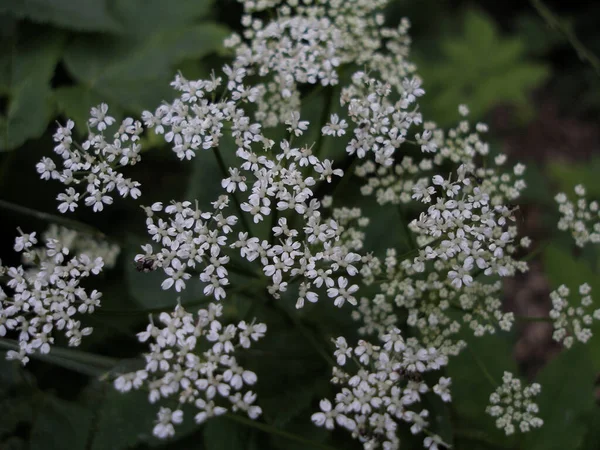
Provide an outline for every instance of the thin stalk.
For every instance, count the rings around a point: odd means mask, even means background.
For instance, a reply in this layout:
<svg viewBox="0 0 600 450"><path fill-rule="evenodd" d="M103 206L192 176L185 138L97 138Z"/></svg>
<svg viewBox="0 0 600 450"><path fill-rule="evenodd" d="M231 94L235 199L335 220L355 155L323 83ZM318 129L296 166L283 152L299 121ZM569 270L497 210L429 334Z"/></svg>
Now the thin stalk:
<svg viewBox="0 0 600 450"><path fill-rule="evenodd" d="M598 76L600 76L600 59L593 53L587 49L574 33L571 25L560 19L540 0L529 0L538 13L545 21L548 26L552 29L562 33L572 47L573 47L581 61L588 62L594 69Z"/></svg>
<svg viewBox="0 0 600 450"><path fill-rule="evenodd" d="M323 359L329 366L334 367L336 364L333 359L325 349L325 348L315 337L307 327L303 324L299 318L289 312L286 308L279 305L274 302L269 302L268 304L281 311L293 324L315 350Z"/></svg>
<svg viewBox="0 0 600 450"><path fill-rule="evenodd" d="M243 228L250 234L250 228L249 224L246 219L245 212L241 209L241 205L234 191L231 195L238 211L238 215L242 224ZM228 170L218 148L219 147L213 147L213 152L216 158L221 171L224 177L228 177Z"/></svg>
<svg viewBox="0 0 600 450"><path fill-rule="evenodd" d="M405 235L405 238L408 244L410 250L414 250L418 248L412 232L409 227L404 214L402 206L399 203L397 206L398 214L400 218L400 222Z"/></svg>
<svg viewBox="0 0 600 450"><path fill-rule="evenodd" d="M20 214L32 217L44 221L52 223L56 223L72 229L79 230L90 234L100 238L106 238L106 236L99 230L91 226L81 222L56 215L39 211L9 202L0 199L0 208L5 209Z"/></svg>
<svg viewBox="0 0 600 450"><path fill-rule="evenodd" d="M468 349L477 365L491 384L494 388L498 388L498 384L494 379L485 366L481 361L474 351L467 346L467 350Z"/></svg>
<svg viewBox="0 0 600 450"><path fill-rule="evenodd" d="M315 448L325 450L336 450L335 448L321 443L309 440L295 434L290 433L264 423L253 420L238 415L226 414L223 416L232 421L240 423L247 426L252 427L270 434L278 435L289 440L293 441Z"/></svg>
<svg viewBox="0 0 600 450"><path fill-rule="evenodd" d="M330 115L333 102L333 95L334 89L333 87L329 87L325 96L325 106L322 111L319 124L320 127L323 127L328 120ZM320 130L314 147L315 149L314 154L318 159L322 150L322 143L324 136Z"/></svg>
<svg viewBox="0 0 600 450"><path fill-rule="evenodd" d="M53 364L90 376L100 376L119 362L116 359L75 350L59 348L51 348L50 354L33 353L27 356ZM5 339L0 339L0 348L8 350L13 350L18 352L20 348L16 342Z"/></svg>

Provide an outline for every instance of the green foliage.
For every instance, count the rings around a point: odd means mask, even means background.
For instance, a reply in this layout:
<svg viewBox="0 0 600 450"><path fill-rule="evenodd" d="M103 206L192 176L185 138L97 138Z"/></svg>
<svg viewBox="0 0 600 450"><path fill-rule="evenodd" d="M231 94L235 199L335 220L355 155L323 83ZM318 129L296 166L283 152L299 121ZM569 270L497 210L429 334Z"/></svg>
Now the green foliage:
<svg viewBox="0 0 600 450"><path fill-rule="evenodd" d="M547 169L549 176L558 183L558 191L565 192L568 196L572 196L574 187L579 184L585 185L588 199L600 199L600 183L598 183L598 175L600 172L600 158L594 156L590 161L565 163L564 161L550 161Z"/></svg>
<svg viewBox="0 0 600 450"><path fill-rule="evenodd" d="M6 50L0 55L1 93L8 98L8 107L4 115L0 115L0 152L16 148L23 144L28 138L40 137L46 129L48 123L54 113L54 105L50 83L53 76L55 67L64 48L65 38L63 33L41 28L35 34L29 33L21 36L18 40L11 36L4 36L0 42L1 47Z"/></svg>
<svg viewBox="0 0 600 450"><path fill-rule="evenodd" d="M598 407L594 404L593 387L595 372L590 356L590 347L580 344L567 351L563 352L546 366L535 379L542 385L542 391L538 401L540 416L544 421L544 425L523 437L520 448L531 450L549 450L578 449L584 445L589 417Z"/></svg>
<svg viewBox="0 0 600 450"><path fill-rule="evenodd" d="M473 118L480 119L494 107L502 103L516 106L518 114L524 117L532 113L528 98L529 92L543 82L549 74L548 69L543 65L531 62L527 58L527 49L523 40L518 37L501 37L493 20L482 13L469 10L464 17L463 31L461 35L446 36L440 39L440 57L418 58L417 62L426 92L424 108L440 124L454 123L458 118L457 108L459 104L467 104Z"/></svg>
<svg viewBox="0 0 600 450"><path fill-rule="evenodd" d="M122 0L114 1L27 0L0 6L0 13L5 13L5 23L0 44L5 51L0 57L0 93L8 98L8 109L0 119L0 151L16 149L29 139L40 138L57 112L75 120L79 134L85 133L90 108L101 102L110 103L112 115L118 119L127 113L155 107L174 96L169 84L175 73L190 61L197 61L221 49L223 39L229 34L228 29L208 18L212 8L211 0L182 0L168 7L163 1ZM53 80L57 67L67 69L65 73ZM44 25L28 25L17 19L27 19ZM70 32L67 45L66 32Z"/></svg>
<svg viewBox="0 0 600 450"><path fill-rule="evenodd" d="M502 432L495 427L495 419L485 413L485 409L489 402L490 395L502 381L503 371L509 371L517 375L518 371L514 361L511 357L511 342L505 334L488 336L477 338L465 331L461 334L467 343L467 349L456 357L450 359L447 371L452 380L452 402L450 406L455 445L456 449L469 449L504 447L509 441Z"/></svg>
<svg viewBox="0 0 600 450"><path fill-rule="evenodd" d="M31 431L30 450L57 450L64 449L67 442L70 449L77 450L87 450L88 434L92 425L92 412L76 404L47 395L40 408L36 412L36 417Z"/></svg>

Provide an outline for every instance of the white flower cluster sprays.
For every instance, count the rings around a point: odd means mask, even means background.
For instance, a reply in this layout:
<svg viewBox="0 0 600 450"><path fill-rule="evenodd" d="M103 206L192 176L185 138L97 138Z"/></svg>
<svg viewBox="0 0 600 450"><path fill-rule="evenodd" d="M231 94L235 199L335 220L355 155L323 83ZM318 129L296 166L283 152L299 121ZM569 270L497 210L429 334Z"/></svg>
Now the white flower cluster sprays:
<svg viewBox="0 0 600 450"><path fill-rule="evenodd" d="M586 188L582 185L577 185L574 190L577 197L576 201L572 202L565 193L558 193L555 198L559 206L559 210L561 217L558 223L558 229L565 231L569 231L575 241L577 246L583 247L590 242L594 244L600 243L600 204L596 201L590 201L586 200Z"/></svg>
<svg viewBox="0 0 600 450"><path fill-rule="evenodd" d="M205 285L204 294L219 300L225 297L224 286L229 285L227 266L229 259L222 250L227 250L227 236L239 219L235 216L225 216L222 212L228 205L228 196L222 196L213 204L215 212L203 212L189 202L174 203L163 207L162 203L156 203L149 207L144 208L147 214L146 225L153 240L162 246L160 251L154 255L151 243L141 247L146 253L137 255L135 260L151 270L162 268L167 276L162 285L163 290L173 287L178 292L185 289L187 280L191 278L191 271L195 271ZM168 216L167 220L157 216L165 212Z"/></svg>
<svg viewBox="0 0 600 450"><path fill-rule="evenodd" d="M20 350L7 352L7 359L19 360L24 366L29 360L28 355L38 352L44 354L49 353L54 342L54 336L58 331L64 334L70 346L78 346L83 338L92 332L92 327L83 327L78 319L79 315L93 313L100 305L101 293L96 290L90 292L81 286L82 280L92 275L98 275L104 267L103 257L92 254L93 248L88 238L82 246L87 248L89 253L79 253L66 246L67 243L75 244L77 237L74 231L53 229L44 238L44 246L34 247L38 242L36 233L26 234L22 233L15 241L14 250L22 253L25 266L10 267L0 266L0 274L7 279L6 285L0 288L0 337L16 335ZM102 253L106 254L106 248L100 248Z"/></svg>
<svg viewBox="0 0 600 450"><path fill-rule="evenodd" d="M267 79L256 84L258 109L254 117L265 125L271 127L288 120L290 114L300 110L300 97L299 86L303 84L319 84L325 86L338 84L340 77L339 71L342 66L349 63L380 72L386 82L401 90L406 77L416 70L414 66L406 61L407 46L410 41L407 35L408 21L404 20L397 29L383 28L384 16L378 12L388 0L367 0L280 2L256 2L241 0L247 14L242 19L244 41L239 35L234 35L226 41L226 45L234 49L236 57L230 72L241 78L246 74L257 74ZM251 15L270 7L275 7L270 21ZM248 89L240 89L240 95L246 95Z"/></svg>
<svg viewBox="0 0 600 450"><path fill-rule="evenodd" d="M539 395L541 391L541 387L538 383L534 383L529 386L523 387L521 381L509 372L505 372L502 379L503 384L496 389L490 396L490 405L486 408L486 412L491 416L496 418L496 426L508 435L514 434L518 425L520 432L528 432L533 428L540 428L543 424L543 420L537 416L539 410L538 406L533 400L535 396Z"/></svg>
<svg viewBox="0 0 600 450"><path fill-rule="evenodd" d="M260 262L263 274L271 279L269 293L277 298L287 289L290 279L303 279L296 307L301 307L305 301L315 302L319 297L318 289L323 288L336 305L357 303L353 294L357 288L349 279L358 273L362 259L353 249L356 239L346 244L339 241L344 228L338 221L323 214L321 202L314 197L317 183L330 183L333 177L341 177L344 172L333 167L331 160L317 158L310 146L294 147L291 140L283 139L277 145L263 133L260 123L252 123L242 107L251 97L237 98L234 94L242 79L242 75L229 81L228 89L233 97L214 103L205 98L220 84L220 78L204 81L191 82L179 77L173 85L183 93L172 105L163 105L153 113L145 113L145 124L166 138L180 158L210 157L214 155L195 155L198 149L216 148L222 136L221 130L226 124L237 147L235 166L224 168L222 184L225 193L213 204L220 212L234 202L238 208L237 214L224 217L224 223L212 221L212 214L190 209L188 202L179 207L168 207L170 214L178 214L169 222L148 220L149 233L163 245L162 256L153 255L148 247L145 254L137 257L155 259L158 267L168 268L169 280L162 286L167 288L173 285L179 290L185 288L185 280L191 278L187 268L201 262L209 250L212 258L224 258L219 263L223 270L202 274L215 287L216 299L224 298L223 286L227 284L226 269L228 256L221 252L227 235L235 225L242 227L231 247L238 249L241 257L252 263ZM256 225L271 215L279 218L270 225L271 239L258 238L246 219L248 215ZM300 120L299 113L292 113L286 122L290 134L297 138L301 137L309 123ZM206 234L219 235L215 242L204 239ZM217 159L221 162L219 150L215 150ZM190 153L180 153L183 146ZM213 224L223 231L217 232ZM148 211L159 206L154 204Z"/></svg>
<svg viewBox="0 0 600 450"><path fill-rule="evenodd" d="M571 305L569 299L570 295L570 291L565 285L561 285L557 290L551 292L550 297L552 305L549 315L552 320L554 328L553 339L563 344L566 348L570 348L576 340L585 344L592 336L591 326L594 319L599 321L600 317L600 309L592 310L592 297L590 296L591 288L587 283L579 286L579 293L581 296L580 306Z"/></svg>
<svg viewBox="0 0 600 450"><path fill-rule="evenodd" d="M124 119L111 139L105 136L103 132L116 121L108 114L108 105L102 104L91 109L91 117L89 121L90 131L87 139L81 145L74 141L73 134L74 122L69 119L65 127L60 126L54 136L55 145L54 152L62 158L60 169L52 158L45 157L35 166L41 178L46 180L55 179L67 186L81 186L85 189L68 188L56 198L60 203L58 208L61 213L74 212L81 200L95 212L102 211L105 205L113 204L113 191L117 191L120 196L136 199L141 195L140 183L125 177L118 169L130 165L136 164L140 159L141 146L139 140L143 130L141 122L128 118Z"/></svg>
<svg viewBox="0 0 600 450"><path fill-rule="evenodd" d="M429 431L429 411L418 406L422 397L432 391L447 403L451 400L450 388L451 380L442 376L432 388L423 379L423 373L440 369L447 364L447 357L442 355L433 348L422 347L414 337L404 341L398 328L392 328L388 334L382 336L382 345L374 345L361 339L354 348L349 346L344 338L340 337L335 340L337 365L333 370L332 383L343 387L337 395L334 403L326 399L322 400L320 404L321 411L312 415L312 420L316 425L332 429L336 426L347 429L355 439L360 441L365 449L400 449L400 443L397 427L402 423L410 427L410 431L415 435L427 429L427 436L424 441L424 447L432 449L447 448L440 437Z"/></svg>
<svg viewBox="0 0 600 450"><path fill-rule="evenodd" d="M253 404L257 396L247 388L255 384L258 378L254 372L245 369L238 364L235 353L249 347L265 335L267 325L260 323L247 323L242 321L237 324L226 325L218 320L222 315L222 306L210 303L207 309L201 309L194 315L178 304L172 313L161 313L159 317L160 325L156 325L151 321L146 330L138 335L140 342L149 342L149 352L145 356L146 364L144 369L121 375L114 382L115 388L122 392L143 388L148 390L150 404L163 399L175 399L179 406L175 409L161 407L152 433L159 438L172 437L175 432L174 426L183 422L183 405L192 405L196 410L194 421L200 425L209 418L226 413L229 409L234 412L241 411L253 420L261 414L261 408Z"/></svg>

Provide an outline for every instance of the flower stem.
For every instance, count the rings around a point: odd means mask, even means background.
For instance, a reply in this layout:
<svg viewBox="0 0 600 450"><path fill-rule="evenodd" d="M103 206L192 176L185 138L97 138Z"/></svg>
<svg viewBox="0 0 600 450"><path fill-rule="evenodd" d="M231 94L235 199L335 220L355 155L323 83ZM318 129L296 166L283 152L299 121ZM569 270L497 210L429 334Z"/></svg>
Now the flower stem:
<svg viewBox="0 0 600 450"><path fill-rule="evenodd" d="M250 234L250 227L245 215L242 209L241 210L241 205L235 193L235 192L230 194L235 204L238 211L238 215L244 229ZM223 159L218 147L213 147L213 152L217 160L219 166L222 173L223 177L228 178L228 170Z"/></svg>
<svg viewBox="0 0 600 450"><path fill-rule="evenodd" d="M49 354L34 353L29 355L30 357L57 365L76 372L91 376L99 376L118 364L118 360L113 358L89 353L76 350L54 347ZM0 348L8 350L13 350L18 352L20 348L16 342L9 340L0 338Z"/></svg>
<svg viewBox="0 0 600 450"><path fill-rule="evenodd" d="M336 450L333 447L314 441L309 440L295 434L284 431L273 426L237 415L231 414L225 414L225 417L230 420L249 426L273 435L278 435L292 441L295 441L310 447L325 450Z"/></svg>
<svg viewBox="0 0 600 450"><path fill-rule="evenodd" d="M467 349L468 349L477 365L491 384L494 388L498 388L498 384L482 362L474 351L468 346L467 345Z"/></svg>
<svg viewBox="0 0 600 450"><path fill-rule="evenodd" d="M106 236L99 230L91 226L81 222L56 215L39 211L9 202L0 199L0 208L15 212L23 215L30 216L43 221L60 224L66 227L88 233L99 238L106 238Z"/></svg>
<svg viewBox="0 0 600 450"><path fill-rule="evenodd" d="M541 0L530 0L532 5L550 28L558 31L563 34L569 43L575 50L580 60L588 62L594 69L596 73L600 76L600 59L593 53L587 49L577 37L573 31L572 26L565 21L560 20Z"/></svg>
<svg viewBox="0 0 600 450"><path fill-rule="evenodd" d="M404 214L403 209L399 203L397 206L398 214L400 218L400 222L404 233L404 237L408 244L409 250L414 250L418 248L412 232L409 227L406 218Z"/></svg>

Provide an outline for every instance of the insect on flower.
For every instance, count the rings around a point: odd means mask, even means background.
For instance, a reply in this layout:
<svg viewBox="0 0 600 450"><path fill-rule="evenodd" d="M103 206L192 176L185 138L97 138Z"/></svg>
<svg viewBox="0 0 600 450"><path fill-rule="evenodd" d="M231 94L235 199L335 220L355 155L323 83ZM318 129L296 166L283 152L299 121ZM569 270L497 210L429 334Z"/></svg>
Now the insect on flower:
<svg viewBox="0 0 600 450"><path fill-rule="evenodd" d="M133 263L137 271L142 272L148 272L156 270L155 260L154 258L142 256L135 259Z"/></svg>

